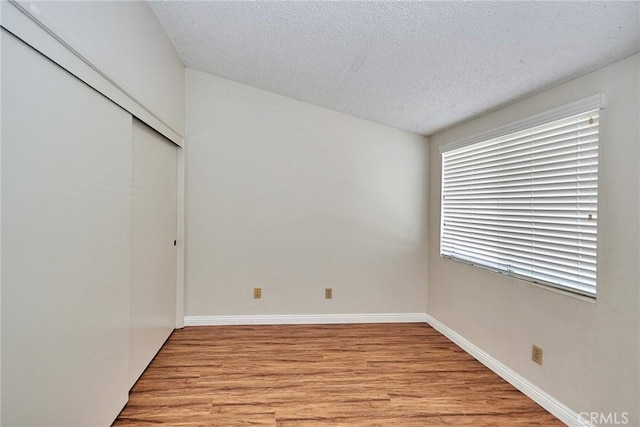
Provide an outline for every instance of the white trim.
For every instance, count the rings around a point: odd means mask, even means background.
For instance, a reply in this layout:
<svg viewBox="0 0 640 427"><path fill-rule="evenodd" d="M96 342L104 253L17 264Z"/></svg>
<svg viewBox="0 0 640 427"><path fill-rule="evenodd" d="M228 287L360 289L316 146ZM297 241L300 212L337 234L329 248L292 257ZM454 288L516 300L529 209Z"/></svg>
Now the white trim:
<svg viewBox="0 0 640 427"><path fill-rule="evenodd" d="M287 315L233 315L211 316L186 316L184 319L184 326L231 325L266 325L289 324L327 324L350 323L403 323L426 322L427 317L427 313L372 313L368 314L313 314L309 315L305 314Z"/></svg>
<svg viewBox="0 0 640 427"><path fill-rule="evenodd" d="M494 358L469 341L428 314L426 316L426 322L499 376L508 382L563 422L570 426L591 427L592 425L580 418L579 414L562 403L516 372Z"/></svg>
<svg viewBox="0 0 640 427"><path fill-rule="evenodd" d="M155 114L129 92L101 70L85 51L84 51L44 16L34 14L29 7L33 2L20 3L15 0L2 1L1 26L33 48L136 117L178 146L183 147L183 136Z"/></svg>
<svg viewBox="0 0 640 427"><path fill-rule="evenodd" d="M607 102L605 93L599 93L553 109L519 120L469 137L440 146L439 151L440 154L475 143L488 140L553 121L576 114L595 109L606 107Z"/></svg>

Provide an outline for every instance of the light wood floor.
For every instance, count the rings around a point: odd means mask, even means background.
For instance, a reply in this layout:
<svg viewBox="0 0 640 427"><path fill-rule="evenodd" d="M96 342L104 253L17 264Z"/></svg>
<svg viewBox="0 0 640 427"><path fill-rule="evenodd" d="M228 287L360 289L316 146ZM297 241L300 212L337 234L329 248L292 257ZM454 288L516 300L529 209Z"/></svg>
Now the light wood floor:
<svg viewBox="0 0 640 427"><path fill-rule="evenodd" d="M310 325L191 327L175 331L132 390L129 402L113 425L120 426L164 424L190 426L398 426L557 426L563 424L539 406L489 370L432 328L424 324L362 324L356 325Z"/></svg>

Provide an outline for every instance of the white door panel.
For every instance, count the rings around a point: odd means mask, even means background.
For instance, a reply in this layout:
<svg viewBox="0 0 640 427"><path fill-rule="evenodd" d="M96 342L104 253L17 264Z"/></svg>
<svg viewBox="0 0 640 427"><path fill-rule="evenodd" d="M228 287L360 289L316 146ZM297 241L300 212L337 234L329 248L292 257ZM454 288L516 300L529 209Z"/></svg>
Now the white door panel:
<svg viewBox="0 0 640 427"><path fill-rule="evenodd" d="M129 299L131 259L131 152L132 122L129 114L2 29L2 358L2 426L108 426L128 400Z"/></svg>
<svg viewBox="0 0 640 427"><path fill-rule="evenodd" d="M132 386L155 355L174 328L176 320L176 251L174 244L177 228L177 148L162 136L138 120L134 120L133 131L133 191L131 299L130 386Z"/></svg>

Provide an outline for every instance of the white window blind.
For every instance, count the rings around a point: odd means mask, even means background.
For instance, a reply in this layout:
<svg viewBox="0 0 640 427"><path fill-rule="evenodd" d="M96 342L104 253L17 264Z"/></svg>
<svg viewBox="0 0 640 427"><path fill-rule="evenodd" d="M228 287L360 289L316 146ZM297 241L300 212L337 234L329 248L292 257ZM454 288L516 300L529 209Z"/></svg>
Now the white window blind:
<svg viewBox="0 0 640 427"><path fill-rule="evenodd" d="M441 255L495 270L507 274L589 296L596 296L596 286L599 113L599 109L595 108L578 114L461 147L442 153L442 194Z"/></svg>

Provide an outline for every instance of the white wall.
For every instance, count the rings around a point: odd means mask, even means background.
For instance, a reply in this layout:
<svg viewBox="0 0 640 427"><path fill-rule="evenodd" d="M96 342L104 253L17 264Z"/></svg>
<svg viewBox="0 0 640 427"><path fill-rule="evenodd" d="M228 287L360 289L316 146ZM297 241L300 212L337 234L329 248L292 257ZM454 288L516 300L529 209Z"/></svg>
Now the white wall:
<svg viewBox="0 0 640 427"><path fill-rule="evenodd" d="M187 247L186 284L186 315L318 314L345 313L399 313L426 312L426 143L425 138L187 69L186 201ZM259 300L252 299L253 287L263 287L263 297ZM333 287L334 300L324 300L324 287Z"/></svg>
<svg viewBox="0 0 640 427"><path fill-rule="evenodd" d="M629 425L640 425L640 380L639 255L639 184L640 180L639 149L639 55L627 59L493 113L445 131L431 138L430 180L428 313L504 364L508 366L577 412L611 412L629 412ZM438 146L601 92L607 95L610 104L601 113L600 137L598 295L594 303L439 257L440 191L441 158L438 152ZM544 363L541 367L532 362L530 353L532 342L544 348Z"/></svg>
<svg viewBox="0 0 640 427"><path fill-rule="evenodd" d="M184 66L164 30L146 1L20 1L22 5L39 20L46 25L98 68L133 97L180 135L184 135Z"/></svg>

